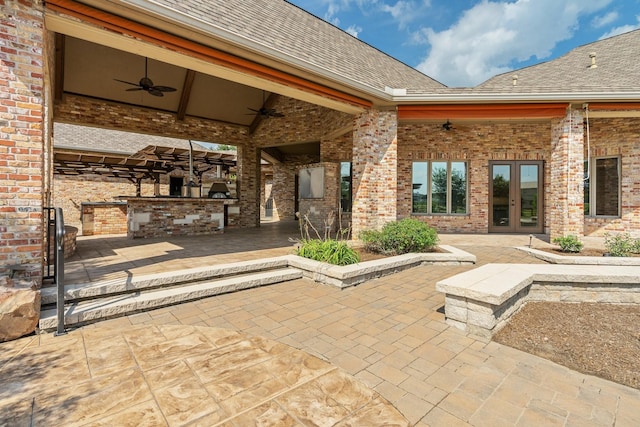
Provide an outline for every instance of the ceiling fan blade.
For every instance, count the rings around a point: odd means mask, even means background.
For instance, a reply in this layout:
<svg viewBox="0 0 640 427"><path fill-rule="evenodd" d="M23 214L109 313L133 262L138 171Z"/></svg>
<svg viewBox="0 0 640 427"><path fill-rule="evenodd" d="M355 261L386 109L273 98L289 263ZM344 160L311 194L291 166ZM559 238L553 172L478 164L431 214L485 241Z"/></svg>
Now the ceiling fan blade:
<svg viewBox="0 0 640 427"><path fill-rule="evenodd" d="M139 84L126 81L118 79L113 79L116 81L127 84L135 86L139 86Z"/></svg>
<svg viewBox="0 0 640 427"><path fill-rule="evenodd" d="M145 89L141 87L138 87L134 88L126 89L126 91L138 91L143 90Z"/></svg>
<svg viewBox="0 0 640 427"><path fill-rule="evenodd" d="M163 92L159 90L158 90L154 87L150 87L152 88L147 89L147 92L151 94L152 95L160 97L164 96Z"/></svg>
<svg viewBox="0 0 640 427"><path fill-rule="evenodd" d="M151 89L157 90L163 92L172 92L176 91L176 89L172 87L164 86L152 86Z"/></svg>

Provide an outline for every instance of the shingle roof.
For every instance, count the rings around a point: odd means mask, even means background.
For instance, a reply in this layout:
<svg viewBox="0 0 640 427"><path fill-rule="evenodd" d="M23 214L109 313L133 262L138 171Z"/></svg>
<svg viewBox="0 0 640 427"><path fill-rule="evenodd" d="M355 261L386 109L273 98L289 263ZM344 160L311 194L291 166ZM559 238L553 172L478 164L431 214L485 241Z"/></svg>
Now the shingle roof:
<svg viewBox="0 0 640 427"><path fill-rule="evenodd" d="M133 154L150 145L155 145L164 147L189 148L189 142L186 140L113 130L55 122L54 127L53 136L54 148L60 148L75 149L107 153Z"/></svg>
<svg viewBox="0 0 640 427"><path fill-rule="evenodd" d="M424 89L445 87L445 86L424 74L363 42L325 21L283 0L223 0L214 1L192 0L154 0L154 5L161 5L169 10L153 8L157 13L165 14L167 19L177 19L175 12L179 12L185 20L194 19L214 29L223 30L250 44L258 44L266 51L274 52L305 63L346 79L383 91L385 86L402 89L420 88Z"/></svg>
<svg viewBox="0 0 640 427"><path fill-rule="evenodd" d="M640 87L640 29L578 47L563 56L551 61L502 74L494 77L475 87L472 92L511 93L555 93L559 92L570 93L601 92L612 93L637 92ZM592 61L590 54L595 54L595 68L591 68ZM517 83L514 87L514 76L517 76Z"/></svg>

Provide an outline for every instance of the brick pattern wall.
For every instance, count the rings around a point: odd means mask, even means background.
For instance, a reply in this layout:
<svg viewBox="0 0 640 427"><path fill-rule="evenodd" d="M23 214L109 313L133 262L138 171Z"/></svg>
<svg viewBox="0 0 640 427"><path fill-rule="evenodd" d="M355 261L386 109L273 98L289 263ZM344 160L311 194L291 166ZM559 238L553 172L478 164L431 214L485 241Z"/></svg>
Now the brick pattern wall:
<svg viewBox="0 0 640 427"><path fill-rule="evenodd" d="M274 106L277 111L284 114L284 118L271 118L263 120L252 136L252 140L260 147L268 147L286 144L315 141L320 141L323 136L352 123L353 119L351 115L339 112L323 107L287 97L280 96Z"/></svg>
<svg viewBox="0 0 640 427"><path fill-rule="evenodd" d="M398 166L397 171L398 201L398 219L413 217L421 220L436 228L440 232L477 233L487 233L489 222L489 160L549 160L551 145L551 131L549 123L517 124L500 123L492 124L475 124L463 129L443 131L439 123L401 123L398 128ZM469 214L460 216L444 215L412 215L412 161L453 160L467 161L469 194ZM545 165L545 182L549 182L548 165ZM545 206L548 206L548 193L545 197Z"/></svg>
<svg viewBox="0 0 640 427"><path fill-rule="evenodd" d="M66 94L63 102L56 103L54 113L56 121L82 125L87 125L168 137L234 145L243 145L249 142L248 131L245 127L191 117L186 117L183 121L178 121L175 115L169 112L117 104L74 95Z"/></svg>
<svg viewBox="0 0 640 427"><path fill-rule="evenodd" d="M326 162L331 162L352 161L353 151L353 132L350 131L340 136L332 139L323 139L321 146L321 161Z"/></svg>
<svg viewBox="0 0 640 427"><path fill-rule="evenodd" d="M370 110L357 117L353 134L352 179L353 196L352 215L352 231L354 236L358 235L360 231L367 229L380 229L385 223L397 220L397 178L398 156L397 115L395 111L382 111Z"/></svg>
<svg viewBox="0 0 640 427"><path fill-rule="evenodd" d="M589 131L591 151L591 157L620 156L621 176L620 200L621 206L621 216L617 218L594 217L586 216L584 220L584 235L600 236L607 232L622 232L627 231L640 238L640 118L589 119L590 127ZM587 147L585 139L585 160L587 157Z"/></svg>
<svg viewBox="0 0 640 427"><path fill-rule="evenodd" d="M339 203L340 192L339 181L340 177L339 164L323 162L314 164L307 165L304 167L322 167L324 170L324 194L323 198L309 199L300 199L299 207L301 218L305 217L317 231L321 235L319 236L309 227L310 238L325 237L325 231L329 233L333 233L339 228L337 207ZM303 224L307 223L304 220Z"/></svg>
<svg viewBox="0 0 640 427"><path fill-rule="evenodd" d="M63 208L65 224L78 227L83 235L88 235L83 231L82 208L82 202L109 202L118 200L118 196L129 195L135 195L136 189L135 184L125 179L111 178L98 175L65 176L54 174L52 198L53 206ZM154 196L154 183L143 182L141 186L141 196ZM168 185L161 185L162 194L168 194Z"/></svg>
<svg viewBox="0 0 640 427"><path fill-rule="evenodd" d="M43 202L44 146L43 133L44 111L44 57L45 49L43 13L41 2L25 0L21 1L0 1L0 44L2 48L0 52L0 275L9 274L11 265L21 264L27 267L27 275L37 282L41 281L43 256Z"/></svg>
<svg viewBox="0 0 640 427"><path fill-rule="evenodd" d="M274 218L276 217L280 220L286 220L295 219L296 208L295 203L296 192L295 183L295 177L298 172L300 166L315 163L320 160L314 156L302 155L287 155L283 163L273 164L272 192L274 212Z"/></svg>
<svg viewBox="0 0 640 427"><path fill-rule="evenodd" d="M82 204L82 234L86 236L90 235L127 234L127 207L126 203L107 203L103 204Z"/></svg>
<svg viewBox="0 0 640 427"><path fill-rule="evenodd" d="M584 223L583 162L584 158L583 137L583 119L581 110L573 110L567 111L567 116L561 120L552 120L552 150L549 167L551 175L546 188L551 197L547 210L550 235L551 239L567 235L574 235L579 237L583 236Z"/></svg>

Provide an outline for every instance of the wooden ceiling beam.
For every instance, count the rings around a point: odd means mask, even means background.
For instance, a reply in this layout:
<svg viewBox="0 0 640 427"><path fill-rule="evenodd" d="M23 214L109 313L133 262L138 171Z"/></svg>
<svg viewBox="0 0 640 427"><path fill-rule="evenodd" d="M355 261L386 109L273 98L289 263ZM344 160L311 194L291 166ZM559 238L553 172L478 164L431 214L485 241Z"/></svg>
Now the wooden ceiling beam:
<svg viewBox="0 0 640 427"><path fill-rule="evenodd" d="M188 69L187 70L181 94L179 105L177 111L177 121L183 121L185 117L191 95L196 73L195 71Z"/></svg>

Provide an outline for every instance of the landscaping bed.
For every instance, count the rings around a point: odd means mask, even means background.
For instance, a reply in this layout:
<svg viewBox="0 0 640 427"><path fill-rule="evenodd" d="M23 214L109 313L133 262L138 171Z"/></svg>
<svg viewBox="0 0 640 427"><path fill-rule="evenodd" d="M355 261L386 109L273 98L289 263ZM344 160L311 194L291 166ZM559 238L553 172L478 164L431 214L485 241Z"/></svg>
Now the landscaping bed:
<svg viewBox="0 0 640 427"><path fill-rule="evenodd" d="M606 379L635 388L640 390L640 306L630 305L595 303L576 303L530 302L510 319L509 323L492 338L495 341L550 360L574 370Z"/></svg>

